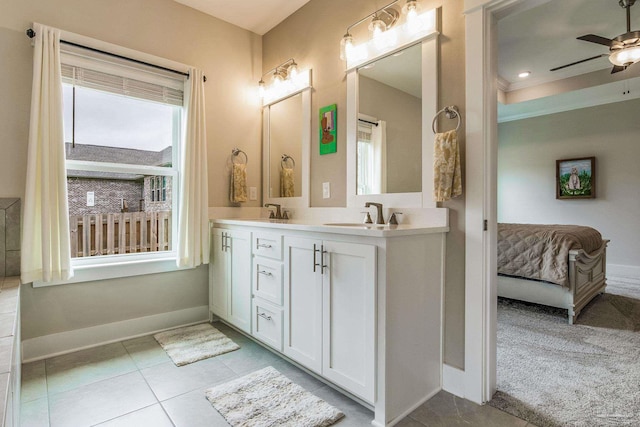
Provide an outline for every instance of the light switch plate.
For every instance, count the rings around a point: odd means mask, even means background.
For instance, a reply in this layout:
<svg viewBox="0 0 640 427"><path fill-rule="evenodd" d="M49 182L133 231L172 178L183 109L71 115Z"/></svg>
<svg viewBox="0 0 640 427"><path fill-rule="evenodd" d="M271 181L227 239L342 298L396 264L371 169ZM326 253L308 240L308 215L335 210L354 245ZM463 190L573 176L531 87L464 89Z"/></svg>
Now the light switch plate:
<svg viewBox="0 0 640 427"><path fill-rule="evenodd" d="M326 199L330 198L330 182L325 182L321 185L323 185L323 198Z"/></svg>
<svg viewBox="0 0 640 427"><path fill-rule="evenodd" d="M249 187L249 200L253 200L251 201L257 200L257 188L255 187Z"/></svg>
<svg viewBox="0 0 640 427"><path fill-rule="evenodd" d="M95 195L93 191L89 192L87 192L87 199L86 206L91 207L95 206Z"/></svg>

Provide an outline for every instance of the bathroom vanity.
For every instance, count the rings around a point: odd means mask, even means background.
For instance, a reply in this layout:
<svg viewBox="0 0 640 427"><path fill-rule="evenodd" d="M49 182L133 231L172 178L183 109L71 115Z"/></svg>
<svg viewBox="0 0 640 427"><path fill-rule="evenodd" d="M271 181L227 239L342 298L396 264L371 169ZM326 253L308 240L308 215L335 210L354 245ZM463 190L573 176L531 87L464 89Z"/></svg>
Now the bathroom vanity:
<svg viewBox="0 0 640 427"><path fill-rule="evenodd" d="M210 310L212 319L221 319L369 406L375 411L374 426L392 425L441 389L442 294L445 234L449 228L445 226L382 225L349 223L323 223L299 220L290 221L223 219L211 221Z"/></svg>

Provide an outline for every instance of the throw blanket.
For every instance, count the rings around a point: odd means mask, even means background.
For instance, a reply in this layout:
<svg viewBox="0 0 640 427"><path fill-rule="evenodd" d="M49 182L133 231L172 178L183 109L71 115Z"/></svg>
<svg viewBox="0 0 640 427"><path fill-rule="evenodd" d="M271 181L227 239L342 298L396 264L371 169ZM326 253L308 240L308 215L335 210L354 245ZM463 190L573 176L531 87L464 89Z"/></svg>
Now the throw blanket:
<svg viewBox="0 0 640 427"><path fill-rule="evenodd" d="M571 225L498 224L498 274L545 281L568 287L569 283L568 278L568 257L570 249L583 249L586 253L590 253L602 246L602 236L598 231L590 227Z"/></svg>

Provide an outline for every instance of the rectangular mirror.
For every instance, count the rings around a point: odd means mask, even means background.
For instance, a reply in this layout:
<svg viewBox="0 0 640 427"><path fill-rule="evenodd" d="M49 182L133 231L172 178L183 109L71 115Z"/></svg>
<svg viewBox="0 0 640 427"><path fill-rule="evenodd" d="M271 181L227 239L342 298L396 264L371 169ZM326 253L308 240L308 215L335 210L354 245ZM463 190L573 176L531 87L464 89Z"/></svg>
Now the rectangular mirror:
<svg viewBox="0 0 640 427"><path fill-rule="evenodd" d="M378 60L358 69L358 118L356 174L357 185L356 190L358 195L364 195L388 193L409 193L422 191L422 82L421 45L417 44Z"/></svg>
<svg viewBox="0 0 640 427"><path fill-rule="evenodd" d="M284 207L308 207L310 139L310 122L311 118L310 89L305 89L290 96L278 100L263 107L263 203L279 203Z"/></svg>
<svg viewBox="0 0 640 427"><path fill-rule="evenodd" d="M301 170L297 166L296 159L300 162L302 151L303 129L302 120L302 94L297 94L266 107L270 109L269 116L269 143L268 147L269 165L269 197L301 197L302 189L302 177Z"/></svg>
<svg viewBox="0 0 640 427"><path fill-rule="evenodd" d="M437 111L437 37L438 33L434 31L423 37L414 39L369 59L348 70L347 75L347 207L361 207L366 202L376 202L395 207L435 207L432 197L433 181L433 135L430 124Z"/></svg>

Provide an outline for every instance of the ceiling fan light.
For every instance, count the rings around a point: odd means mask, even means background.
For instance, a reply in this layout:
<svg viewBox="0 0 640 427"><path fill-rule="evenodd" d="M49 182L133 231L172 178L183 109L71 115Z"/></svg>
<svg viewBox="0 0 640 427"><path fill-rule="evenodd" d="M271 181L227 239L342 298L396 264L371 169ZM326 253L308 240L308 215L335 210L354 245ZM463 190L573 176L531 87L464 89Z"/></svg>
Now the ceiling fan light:
<svg viewBox="0 0 640 427"><path fill-rule="evenodd" d="M640 61L640 46L631 46L633 47L628 47L614 51L609 55L609 60L613 65L626 67Z"/></svg>

